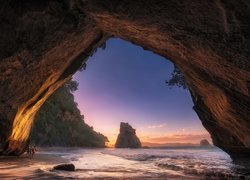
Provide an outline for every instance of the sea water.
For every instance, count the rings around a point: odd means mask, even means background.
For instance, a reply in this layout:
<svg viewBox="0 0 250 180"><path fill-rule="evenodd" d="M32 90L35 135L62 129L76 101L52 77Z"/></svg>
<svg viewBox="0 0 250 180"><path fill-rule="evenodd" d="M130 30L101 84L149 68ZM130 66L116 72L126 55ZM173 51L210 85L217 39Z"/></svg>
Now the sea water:
<svg viewBox="0 0 250 180"><path fill-rule="evenodd" d="M219 149L214 147L180 147L176 148L152 149L114 149L110 148L106 149L79 149L69 150L61 156L67 159L77 167L75 172L54 171L50 172L62 177L68 178L114 179L250 179L250 168L248 160L236 162L232 161L228 155Z"/></svg>

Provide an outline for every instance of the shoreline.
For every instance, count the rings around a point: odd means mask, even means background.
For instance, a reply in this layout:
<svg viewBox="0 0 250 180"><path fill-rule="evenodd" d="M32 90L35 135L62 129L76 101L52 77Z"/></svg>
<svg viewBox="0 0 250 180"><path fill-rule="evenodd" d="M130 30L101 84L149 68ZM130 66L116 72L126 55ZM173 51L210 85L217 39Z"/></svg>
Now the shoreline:
<svg viewBox="0 0 250 180"><path fill-rule="evenodd" d="M153 177L146 177L143 175L128 177L130 176L113 176L113 177L109 175L105 176L99 175L101 176L94 176L92 177L86 174L86 177L79 177L75 176L75 173L84 172L89 172L89 169L76 169L76 172L59 171L55 173L50 171L54 166L59 164L70 163L71 159L64 158L65 155L76 152L74 151L80 149L78 148L51 147L41 148L38 147L38 151L32 159L32 157L28 157L26 153L20 156L0 156L0 179L3 180L17 180L15 179L24 180L49 179L84 179L93 180L97 179L102 180L114 180L118 179L135 180L140 180L151 179L158 180L165 179L166 176L162 177L161 176ZM103 172L102 170L93 169L92 172L98 173ZM104 149L102 148L82 148L85 149ZM171 179L171 176L167 176L169 178ZM180 178L173 178L178 180ZM109 173L113 171L107 172Z"/></svg>
<svg viewBox="0 0 250 180"><path fill-rule="evenodd" d="M36 153L34 157L28 157L26 153L20 156L0 156L0 179L9 179L7 180L14 179L63 179L58 176L52 173L47 172L42 169L44 169L48 170L53 168L55 165L63 163L68 163L70 160L63 158L62 155L52 154L46 154L46 151L42 150L41 151L41 152Z"/></svg>
<svg viewBox="0 0 250 180"><path fill-rule="evenodd" d="M237 165L234 167L234 171L226 170L232 165L229 156L221 151L216 151L209 149L191 149L187 148L174 150L170 149L116 149L92 148L77 148L53 147L39 148L38 146L38 151L33 158L25 154L18 157L16 156L0 156L0 180L25 179L31 180L36 179L86 179L91 180L95 179L104 180L126 179L137 180L152 179L156 180L165 179L172 179L176 180L183 179L188 179L192 180L196 179L217 178L230 178L228 179L250 178L247 169ZM76 167L76 172L62 171L51 171L56 164L73 163ZM205 151L208 157L213 157L219 161L217 164L214 160L203 155ZM213 168L212 166L220 167L221 165L227 167L226 169L222 168L218 170ZM246 165L240 164L245 167L250 167ZM203 159L203 164L199 161Z"/></svg>

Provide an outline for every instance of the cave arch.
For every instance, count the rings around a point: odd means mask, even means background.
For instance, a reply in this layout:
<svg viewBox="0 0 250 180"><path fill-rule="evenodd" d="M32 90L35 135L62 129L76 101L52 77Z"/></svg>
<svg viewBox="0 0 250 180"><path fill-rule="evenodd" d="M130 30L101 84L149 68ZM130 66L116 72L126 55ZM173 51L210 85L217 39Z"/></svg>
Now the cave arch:
<svg viewBox="0 0 250 180"><path fill-rule="evenodd" d="M68 80L95 50L99 46L104 43L106 39L112 36L121 38L141 46L173 61L182 71L190 88L196 111L204 126L210 133L214 143L233 157L250 156L250 130L249 107L250 101L249 94L250 64L248 59L250 55L250 3L245 1L201 1L197 0L190 2L183 0L158 0L136 1L128 0L114 1L88 0L84 1L78 0L72 1L68 0L62 1L53 0L41 1L14 1L8 0L3 2L0 10L1 24L0 37L0 120L0 149L2 154L19 154L23 152L34 116L44 101L59 87Z"/></svg>

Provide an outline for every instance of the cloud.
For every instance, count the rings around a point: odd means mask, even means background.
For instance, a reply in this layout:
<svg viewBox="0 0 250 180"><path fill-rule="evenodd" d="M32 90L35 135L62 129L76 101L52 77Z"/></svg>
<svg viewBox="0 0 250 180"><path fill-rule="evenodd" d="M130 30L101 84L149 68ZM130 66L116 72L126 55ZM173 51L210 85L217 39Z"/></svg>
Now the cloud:
<svg viewBox="0 0 250 180"><path fill-rule="evenodd" d="M157 125L150 125L146 128L153 129L158 128L162 128L166 126L166 124L161 124Z"/></svg>

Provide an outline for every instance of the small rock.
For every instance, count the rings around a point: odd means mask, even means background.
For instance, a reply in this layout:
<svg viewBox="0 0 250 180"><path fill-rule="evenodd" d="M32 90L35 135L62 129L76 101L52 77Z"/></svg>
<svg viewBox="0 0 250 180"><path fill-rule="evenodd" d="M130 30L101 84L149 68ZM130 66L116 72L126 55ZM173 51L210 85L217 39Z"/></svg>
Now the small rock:
<svg viewBox="0 0 250 180"><path fill-rule="evenodd" d="M204 139L203 138L200 142L200 146L210 146L210 144L208 140Z"/></svg>
<svg viewBox="0 0 250 180"><path fill-rule="evenodd" d="M59 164L61 165L54 166L54 168L52 169L57 170L72 171L75 171L75 167L74 164Z"/></svg>

